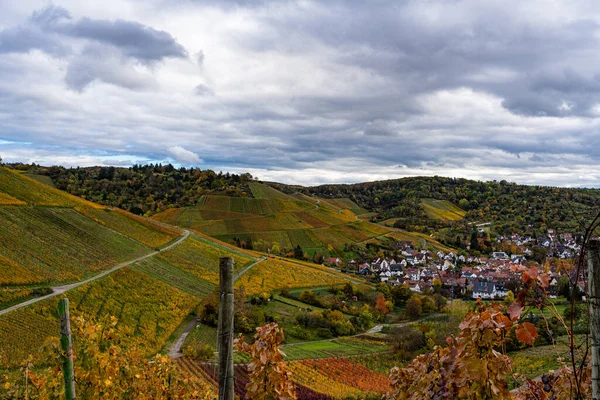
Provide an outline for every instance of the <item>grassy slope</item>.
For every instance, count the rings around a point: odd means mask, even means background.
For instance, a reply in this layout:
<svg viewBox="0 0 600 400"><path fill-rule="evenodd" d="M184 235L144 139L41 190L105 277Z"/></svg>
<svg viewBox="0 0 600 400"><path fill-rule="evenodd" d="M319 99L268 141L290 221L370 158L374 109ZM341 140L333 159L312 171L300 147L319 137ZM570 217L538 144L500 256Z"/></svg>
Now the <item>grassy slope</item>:
<svg viewBox="0 0 600 400"><path fill-rule="evenodd" d="M152 251L151 247L160 247L172 241L181 233L180 229L163 225L119 210L112 210L68 194L30 178L23 174L4 168L0 168L0 218L3 222L0 226L0 285L22 285L71 281L80 280L123 261L129 260Z"/></svg>
<svg viewBox="0 0 600 400"><path fill-rule="evenodd" d="M421 199L421 203L428 217L433 219L440 220L445 220L452 221L461 220L466 214L466 212L448 201L444 200L428 199Z"/></svg>

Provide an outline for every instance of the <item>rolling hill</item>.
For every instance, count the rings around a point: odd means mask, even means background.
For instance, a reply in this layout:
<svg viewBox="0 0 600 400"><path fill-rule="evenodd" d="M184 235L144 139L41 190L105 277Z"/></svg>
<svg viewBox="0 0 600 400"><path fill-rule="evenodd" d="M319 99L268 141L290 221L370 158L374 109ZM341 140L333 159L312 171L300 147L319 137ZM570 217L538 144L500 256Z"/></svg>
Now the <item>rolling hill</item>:
<svg viewBox="0 0 600 400"><path fill-rule="evenodd" d="M380 243L399 233L409 233L361 220L357 216L367 212L347 198L333 199L314 198L297 193L292 195L285 194L265 184L254 182L249 184L253 197L232 197L217 195L203 195L194 207L171 209L150 217L155 220L198 231L225 242L251 242L254 249L262 251L272 248L274 244L288 251L299 246L311 256L315 254L344 256L344 252L349 244ZM444 247L432 240L434 248L440 249Z"/></svg>
<svg viewBox="0 0 600 400"><path fill-rule="evenodd" d="M35 366L43 362L39 349L50 339L57 337L58 329L56 306L60 295L52 296L52 289L70 282L78 282L97 275L117 265L118 269L65 292L71 302L72 318L103 320L113 316L117 327L125 336L121 345L140 347L149 356L163 349L174 333L203 299L214 292L218 284L219 257L234 257L236 275L246 274L237 281L236 288L244 287L246 294L257 294L288 287L305 287L346 282L348 278L342 274L317 265L296 263L281 259L260 259L256 253L243 250L199 233L180 237L182 229L134 215L121 210L98 205L60 191L20 173L4 168L0 169L0 266L0 357L10 367L17 367L30 355ZM268 215L248 213L249 217L266 218L303 209L303 202L265 187L258 187L270 199L251 199L247 207L272 207ZM198 212L231 209L232 205L217 198L207 198L209 206L193 208ZM42 295L31 304L13 310L7 308ZM140 255L150 256L119 268L121 262L138 259ZM174 242L172 247L154 252Z"/></svg>

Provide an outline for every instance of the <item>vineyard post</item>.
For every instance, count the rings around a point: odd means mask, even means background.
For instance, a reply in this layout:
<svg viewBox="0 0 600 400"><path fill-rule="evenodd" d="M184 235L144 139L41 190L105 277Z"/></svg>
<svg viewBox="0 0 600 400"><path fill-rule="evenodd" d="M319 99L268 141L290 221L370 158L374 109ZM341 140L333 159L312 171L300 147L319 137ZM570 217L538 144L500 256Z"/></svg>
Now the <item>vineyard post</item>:
<svg viewBox="0 0 600 400"><path fill-rule="evenodd" d="M600 239L593 239L589 241L588 260L588 285L590 321L591 342L592 364L592 396L593 400L600 400Z"/></svg>
<svg viewBox="0 0 600 400"><path fill-rule="evenodd" d="M70 324L69 301L68 298L63 298L59 300L58 306L58 310L60 322L60 341L62 349L64 353L63 371L65 386L65 400L72 400L76 399L75 388L73 364L72 343Z"/></svg>
<svg viewBox="0 0 600 400"><path fill-rule="evenodd" d="M219 357L219 400L234 400L234 394L233 346L234 309L233 274L233 264L234 262L232 257L222 257L220 260L220 300L218 340L219 340L219 347L218 351Z"/></svg>

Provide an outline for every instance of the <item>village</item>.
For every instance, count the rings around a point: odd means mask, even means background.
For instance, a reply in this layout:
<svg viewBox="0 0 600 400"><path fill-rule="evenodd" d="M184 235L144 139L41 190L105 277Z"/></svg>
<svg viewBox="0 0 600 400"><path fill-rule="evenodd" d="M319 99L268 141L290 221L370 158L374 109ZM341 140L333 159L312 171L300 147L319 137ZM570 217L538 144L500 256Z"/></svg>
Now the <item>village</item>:
<svg viewBox="0 0 600 400"><path fill-rule="evenodd" d="M432 291L434 285L441 285L441 293L448 298L485 299L504 299L511 290L514 294L519 286L523 267L534 266L545 269L551 276L548 292L549 297L557 297L559 282L562 274L569 278L570 269L563 266L572 264L579 253L580 247L570 232L558 235L554 229L549 229L547 234L535 238L528 235L513 234L509 236L499 236L495 241L496 247L517 249L521 250L520 254L495 251L488 256L467 256L453 252L433 251L427 250L427 244L423 242L420 249L416 249L412 241L398 241L393 243L398 257L375 257L369 260L359 260L353 259L344 264L340 259L335 257L327 259L326 263L333 267L337 267L346 272L368 277L377 282L384 282L391 286L406 285L415 293L427 293ZM541 248L545 262L541 265L533 259L535 250L539 253ZM578 283L583 293L583 281Z"/></svg>

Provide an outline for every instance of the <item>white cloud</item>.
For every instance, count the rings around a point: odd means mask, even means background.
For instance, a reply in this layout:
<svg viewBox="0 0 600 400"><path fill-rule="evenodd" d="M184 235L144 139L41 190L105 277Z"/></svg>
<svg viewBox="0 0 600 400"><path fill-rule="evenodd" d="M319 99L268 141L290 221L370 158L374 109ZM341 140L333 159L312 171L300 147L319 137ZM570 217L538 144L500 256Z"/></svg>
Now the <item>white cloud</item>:
<svg viewBox="0 0 600 400"><path fill-rule="evenodd" d="M199 164L203 162L197 154L184 148L180 146L173 146L168 148L169 153L175 160L184 164L192 165L193 164Z"/></svg>

